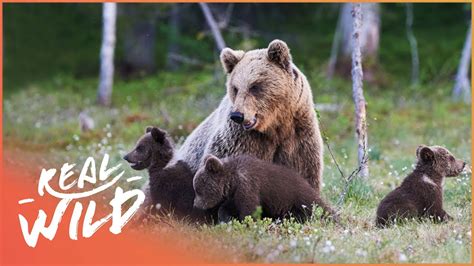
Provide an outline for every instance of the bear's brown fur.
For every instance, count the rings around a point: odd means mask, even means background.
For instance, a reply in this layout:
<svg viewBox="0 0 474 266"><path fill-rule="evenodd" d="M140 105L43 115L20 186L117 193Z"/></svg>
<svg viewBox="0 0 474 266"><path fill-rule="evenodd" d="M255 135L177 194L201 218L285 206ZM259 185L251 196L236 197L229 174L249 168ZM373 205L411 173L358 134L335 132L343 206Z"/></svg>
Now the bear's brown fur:
<svg viewBox="0 0 474 266"><path fill-rule="evenodd" d="M402 221L406 219L427 217L437 221L444 221L452 219L443 208L443 182L445 177L453 177L459 175L465 167L466 163L457 159L445 148L438 146L427 146L423 145L418 147L416 154L418 159L417 164L413 172L408 175L403 181L401 185L387 195L380 203L377 211L376 226L383 227L397 221Z"/></svg>
<svg viewBox="0 0 474 266"><path fill-rule="evenodd" d="M146 193L147 198L142 209L149 212L162 215L172 213L177 218L191 218L192 221L212 222L210 212L200 210L193 207L194 195L193 182L193 174L187 164L183 161L179 161L171 166L167 166L174 154L174 145L170 136L164 131L155 127L148 127L145 134L140 138L132 151L123 157L129 163L134 170L148 169L149 175L149 182Z"/></svg>
<svg viewBox="0 0 474 266"><path fill-rule="evenodd" d="M326 215L330 215L333 219L337 219L337 215L333 211L319 196L318 192L314 190L308 182L295 171L283 166L274 164L246 155L225 158L221 160L212 155L208 155L204 166L197 171L193 181L196 196L194 200L194 206L203 209L210 209L220 205L218 218L220 222L226 222L233 217L243 221L245 216L253 214L260 205L262 209L262 216L276 219L288 217L291 213L298 221L303 221L312 215L312 204L322 208Z"/></svg>
<svg viewBox="0 0 474 266"><path fill-rule="evenodd" d="M220 58L224 69L227 74L227 92L218 108L199 125L189 136L179 151L177 158L186 161L194 172L203 164L203 159L209 154L222 158L247 154L268 162L272 162L294 169L310 183L315 190L319 192L323 168L323 144L317 118L315 113L312 92L309 84L305 76L293 63L289 49L285 42L278 40L273 40L267 48L245 52L226 48L222 50ZM240 117L238 123L231 120L231 113L238 113Z"/></svg>

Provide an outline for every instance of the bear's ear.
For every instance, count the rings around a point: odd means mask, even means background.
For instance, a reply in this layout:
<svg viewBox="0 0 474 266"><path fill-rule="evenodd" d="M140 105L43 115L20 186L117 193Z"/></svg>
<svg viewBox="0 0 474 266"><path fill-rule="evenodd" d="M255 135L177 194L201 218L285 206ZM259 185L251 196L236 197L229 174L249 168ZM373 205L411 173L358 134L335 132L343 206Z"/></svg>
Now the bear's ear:
<svg viewBox="0 0 474 266"><path fill-rule="evenodd" d="M151 126L147 126L145 132L146 133L148 133L152 131L153 127Z"/></svg>
<svg viewBox="0 0 474 266"><path fill-rule="evenodd" d="M226 73L230 74L239 61L244 57L245 52L240 50L235 51L229 48L225 48L221 51L220 58L221 62L224 69Z"/></svg>
<svg viewBox="0 0 474 266"><path fill-rule="evenodd" d="M166 132L156 127L153 127L150 132L153 139L157 142L161 144L163 144L166 136Z"/></svg>
<svg viewBox="0 0 474 266"><path fill-rule="evenodd" d="M269 60L275 63L290 73L291 73L292 69L291 68L291 63L292 59L291 56L290 51L286 43L280 40L273 40L269 45L267 50Z"/></svg>
<svg viewBox="0 0 474 266"><path fill-rule="evenodd" d="M205 162L205 170L213 173L217 173L219 172L223 169L223 165L221 161L216 157L212 155L208 155Z"/></svg>
<svg viewBox="0 0 474 266"><path fill-rule="evenodd" d="M433 150L429 147L424 145L420 145L417 150L417 157L423 161L423 162L430 163L434 161L434 159L435 155Z"/></svg>

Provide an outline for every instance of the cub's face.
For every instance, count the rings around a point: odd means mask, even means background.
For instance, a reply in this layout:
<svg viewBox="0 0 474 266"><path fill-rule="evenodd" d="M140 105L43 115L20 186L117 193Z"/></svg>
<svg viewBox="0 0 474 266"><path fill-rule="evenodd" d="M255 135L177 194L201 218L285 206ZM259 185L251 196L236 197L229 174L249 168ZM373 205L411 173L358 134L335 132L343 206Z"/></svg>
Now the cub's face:
<svg viewBox="0 0 474 266"><path fill-rule="evenodd" d="M296 70L292 65L290 52L285 42L275 40L269 44L268 49L254 50L245 53L242 51L234 51L228 48L224 49L221 54L221 61L225 70L228 74L227 83L227 94L233 105L228 118L241 125L246 130L254 130L263 132L277 122L278 117L288 112L288 105L295 97L295 92L300 94L300 90L296 90L294 79Z"/></svg>
<svg viewBox="0 0 474 266"><path fill-rule="evenodd" d="M194 207L201 209L209 209L214 207L220 204L224 199L224 185L223 181L225 177L223 166L222 162L216 157L209 155L205 161L205 165L198 170L195 175L193 181L193 185L195 193L194 203Z"/></svg>
<svg viewBox="0 0 474 266"><path fill-rule="evenodd" d="M133 150L122 158L127 161L134 170L142 170L150 167L153 158L158 152L166 150L164 149L169 149L167 144L165 138L166 133L160 129L155 127L148 127L145 133L137 142Z"/></svg>
<svg viewBox="0 0 474 266"><path fill-rule="evenodd" d="M420 145L417 150L417 155L419 163L431 167L438 173L443 176L451 177L458 176L463 170L466 165L465 162L454 157L450 151L443 147L439 146L430 146Z"/></svg>

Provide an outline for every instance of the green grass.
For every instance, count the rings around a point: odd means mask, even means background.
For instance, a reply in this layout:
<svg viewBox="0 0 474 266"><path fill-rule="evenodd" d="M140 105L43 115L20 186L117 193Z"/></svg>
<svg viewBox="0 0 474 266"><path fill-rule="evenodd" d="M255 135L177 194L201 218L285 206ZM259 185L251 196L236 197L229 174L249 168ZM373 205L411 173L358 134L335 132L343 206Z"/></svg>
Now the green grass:
<svg viewBox="0 0 474 266"><path fill-rule="evenodd" d="M378 202L392 189L399 184L415 162L415 150L420 143L445 145L458 157L471 162L471 126L470 105L452 102L449 97L451 86L450 82L441 82L427 89L421 86L414 88L393 86L382 90L368 86L365 91L368 104L370 159L370 177L365 181L358 179L351 183L345 201L339 206L344 223L341 227L315 220L300 224L290 221L271 223L266 220L250 220L212 227L194 227L184 224L180 230L188 230L195 237L213 237L217 243L235 251L240 259L259 262L366 262L371 263L394 262L470 262L471 254L471 175L467 174L446 180L445 191L446 210L456 219L451 223L434 225L428 222L410 222L405 225L383 230L374 228L374 215ZM223 76L217 80L213 76L213 68L201 72L179 73L162 73L152 78L136 81L117 81L114 88L112 108L105 108L95 105L97 79L76 79L62 75L26 88L4 99L4 148L47 154L48 164L58 167L65 162L81 163L91 154L99 160L105 152L111 155L111 164L122 162L127 176L137 175L120 159L143 133L146 125L155 125L168 129L179 145L185 138L218 104L225 92ZM337 160L347 176L356 166L356 153L353 128L353 107L349 82L338 80L329 83L319 75L309 75L317 104L338 104L340 111L319 111L322 129ZM323 195L335 205L343 189L343 182L326 148ZM95 129L84 134L80 132L78 116L81 111L87 111L95 121ZM131 186L122 180L121 186Z"/></svg>

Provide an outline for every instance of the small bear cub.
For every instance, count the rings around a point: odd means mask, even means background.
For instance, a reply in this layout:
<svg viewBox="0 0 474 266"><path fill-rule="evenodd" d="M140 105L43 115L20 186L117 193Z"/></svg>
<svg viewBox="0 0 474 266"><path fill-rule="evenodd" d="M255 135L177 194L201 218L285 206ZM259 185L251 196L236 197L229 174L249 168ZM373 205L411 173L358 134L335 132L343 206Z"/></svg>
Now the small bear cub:
<svg viewBox="0 0 474 266"><path fill-rule="evenodd" d="M267 217L275 219L281 219L289 217L290 213L299 221L304 221L312 215L312 205L314 204L322 208L327 216L328 213L334 221L338 221L335 213L320 197L316 190L301 176L297 172L280 165L273 164L250 156L244 155L233 157L228 157L221 160L212 155L208 155L205 160L205 164L198 170L194 177L193 183L196 195L194 202L195 208L208 209L218 206L218 222L227 222L234 218L241 220L255 212L259 205L262 209L262 217Z"/></svg>
<svg viewBox="0 0 474 266"><path fill-rule="evenodd" d="M174 154L174 144L170 136L163 130L156 127L147 127L146 132L137 142L133 150L123 157L133 169L138 170L148 169L149 175L149 190L151 198L150 204L152 213L167 214L172 213L179 218L190 218L194 221L207 221L208 217L208 213L199 209L193 208L194 195L193 182L193 174L187 164L183 161L179 161L173 165L168 165Z"/></svg>
<svg viewBox="0 0 474 266"><path fill-rule="evenodd" d="M454 177L459 175L467 164L463 161L455 158L446 148L439 146L428 146L422 145L417 148L416 154L417 156L417 163L415 169L403 181L401 185L387 195L380 203L377 210L376 227L383 227L405 219L420 218L424 217L429 218L436 222L441 222L453 219L443 208L443 185L445 177Z"/></svg>

